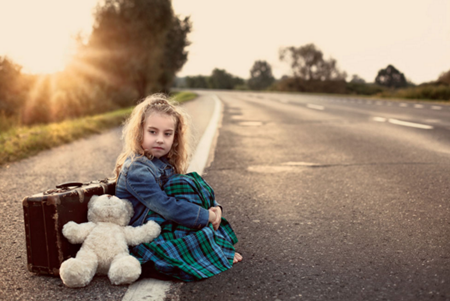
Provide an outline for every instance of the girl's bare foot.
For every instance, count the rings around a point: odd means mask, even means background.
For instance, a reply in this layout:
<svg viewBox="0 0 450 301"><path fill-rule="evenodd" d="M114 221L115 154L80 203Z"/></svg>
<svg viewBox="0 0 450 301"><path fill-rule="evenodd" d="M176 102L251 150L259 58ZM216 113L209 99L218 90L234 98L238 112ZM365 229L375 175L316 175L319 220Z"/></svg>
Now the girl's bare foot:
<svg viewBox="0 0 450 301"><path fill-rule="evenodd" d="M238 262L242 261L243 258L242 255L236 252L235 253L233 261L233 264Z"/></svg>

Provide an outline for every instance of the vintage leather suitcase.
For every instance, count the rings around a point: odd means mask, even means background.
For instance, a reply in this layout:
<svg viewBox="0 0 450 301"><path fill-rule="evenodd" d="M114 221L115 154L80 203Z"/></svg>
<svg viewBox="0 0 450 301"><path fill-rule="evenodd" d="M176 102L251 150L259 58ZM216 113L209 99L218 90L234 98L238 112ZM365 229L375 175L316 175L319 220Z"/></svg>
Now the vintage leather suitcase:
<svg viewBox="0 0 450 301"><path fill-rule="evenodd" d="M85 183L77 182L70 182L57 185L55 189L51 189L39 194L24 198L23 205L27 252L28 270L40 274L45 274L58 276L61 263L67 259L75 256L81 245L72 245L62 234L62 228L67 222L72 221L79 223L87 222L87 204L92 196L106 194L115 195L115 182L113 178Z"/></svg>

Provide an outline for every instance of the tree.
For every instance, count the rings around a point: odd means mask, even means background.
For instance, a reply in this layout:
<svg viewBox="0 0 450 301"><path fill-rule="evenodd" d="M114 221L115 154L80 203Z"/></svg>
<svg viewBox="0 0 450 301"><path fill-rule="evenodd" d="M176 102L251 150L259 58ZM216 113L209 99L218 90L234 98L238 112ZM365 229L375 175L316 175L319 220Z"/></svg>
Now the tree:
<svg viewBox="0 0 450 301"><path fill-rule="evenodd" d="M450 69L449 71L441 73L441 74L438 79L438 82L445 83L450 85Z"/></svg>
<svg viewBox="0 0 450 301"><path fill-rule="evenodd" d="M0 57L0 113L10 116L16 114L20 109L23 104L24 100L24 95L26 84L23 83L23 78L21 71L22 67L11 60L7 57Z"/></svg>
<svg viewBox="0 0 450 301"><path fill-rule="evenodd" d="M222 69L215 68L212 72L211 76L209 78L209 87L213 89L232 89L236 86L244 84L244 80L238 77L236 77Z"/></svg>
<svg viewBox="0 0 450 301"><path fill-rule="evenodd" d="M287 61L290 65L294 78L301 79L309 81L314 80L328 81L329 80L345 80L346 76L346 72L341 72L337 67L337 63L335 59L330 58L328 61L323 58L323 53L313 44L308 44L297 48L292 46L280 49L279 58L282 61Z"/></svg>
<svg viewBox="0 0 450 301"><path fill-rule="evenodd" d="M392 65L388 65L385 69L380 69L375 79L375 81L377 84L391 88L398 88L405 87L407 86L407 82L405 77L403 73L402 73L393 66Z"/></svg>
<svg viewBox="0 0 450 301"><path fill-rule="evenodd" d="M207 76L198 75L196 76L187 76L185 79L186 87L189 88L196 88L207 89L209 88L209 84L208 83L209 77Z"/></svg>
<svg viewBox="0 0 450 301"><path fill-rule="evenodd" d="M352 77L352 78L350 82L351 83L361 84L365 84L366 83L364 79L360 77L356 74L355 73Z"/></svg>
<svg viewBox="0 0 450 301"><path fill-rule="evenodd" d="M255 90L261 90L265 89L271 85L275 80L273 76L271 66L265 61L261 61L259 60L255 62L250 71L250 78L248 81L248 85L250 89Z"/></svg>
<svg viewBox="0 0 450 301"><path fill-rule="evenodd" d="M139 98L145 97L148 93L168 90L172 83L176 72L181 68L188 58L185 48L188 44L187 35L191 29L191 24L188 18L180 20L174 14L170 0L105 0L97 8L95 14L95 22L92 33L82 51L82 59L96 72L91 72L97 80L106 84L112 90L132 88L137 92Z"/></svg>
<svg viewBox="0 0 450 301"><path fill-rule="evenodd" d="M161 91L168 92L174 81L176 72L180 70L187 61L188 53L185 49L190 43L187 38L188 32L189 34L193 26L188 16L182 20L181 20L174 16L172 26L167 33L164 51L164 58L161 62L161 66L160 67L162 71L158 80Z"/></svg>

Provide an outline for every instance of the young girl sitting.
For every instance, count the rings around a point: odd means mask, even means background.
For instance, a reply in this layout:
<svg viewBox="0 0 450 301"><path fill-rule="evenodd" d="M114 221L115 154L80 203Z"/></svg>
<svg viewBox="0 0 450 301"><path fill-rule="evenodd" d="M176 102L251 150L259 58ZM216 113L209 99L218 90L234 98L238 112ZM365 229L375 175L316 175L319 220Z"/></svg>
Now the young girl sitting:
<svg viewBox="0 0 450 301"><path fill-rule="evenodd" d="M136 106L126 124L123 131L124 149L117 159L115 173L117 178L116 187L116 197L127 199L133 204L134 212L130 225L139 226L151 219L161 225L161 235L149 243L139 245L130 249L131 253L142 263L160 273L186 281L208 278L232 267L233 264L242 260L242 256L233 249L237 239L230 225L222 216L222 209L215 199L213 189L196 173L184 174L187 168L188 154L188 130L185 116L179 108L170 103L164 95L158 94L148 97Z"/></svg>

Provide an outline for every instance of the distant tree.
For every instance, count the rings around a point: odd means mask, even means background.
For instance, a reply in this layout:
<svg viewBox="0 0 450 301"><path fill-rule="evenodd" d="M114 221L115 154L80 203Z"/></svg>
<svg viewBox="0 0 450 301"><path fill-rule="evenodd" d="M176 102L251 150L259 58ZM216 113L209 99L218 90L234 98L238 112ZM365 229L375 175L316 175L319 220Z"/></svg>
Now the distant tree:
<svg viewBox="0 0 450 301"><path fill-rule="evenodd" d="M8 116L16 114L19 110L24 101L22 93L23 93L22 76L21 71L22 67L11 60L7 57L0 57L0 112Z"/></svg>
<svg viewBox="0 0 450 301"><path fill-rule="evenodd" d="M208 82L210 88L215 89L233 89L235 86L242 85L246 82L241 78L237 77L236 77L222 69L215 68L212 72Z"/></svg>
<svg viewBox="0 0 450 301"><path fill-rule="evenodd" d="M271 66L265 61L261 61L259 60L255 62L250 71L250 78L248 81L248 87L253 90L261 90L265 89L271 85L275 80L273 76Z"/></svg>
<svg viewBox="0 0 450 301"><path fill-rule="evenodd" d="M334 80L345 80L346 76L346 72L341 72L337 67L337 63L335 59L330 58L328 61L323 58L323 53L313 44L308 44L297 48L295 47L287 47L280 50L279 57L281 61L286 61L290 64L291 70L295 78L306 80L319 80L323 81Z"/></svg>
<svg viewBox="0 0 450 301"><path fill-rule="evenodd" d="M378 85L385 86L391 88L397 88L406 87L407 85L407 81L403 73L402 73L393 66L392 65L388 65L385 69L380 69L375 79L375 83L380 84Z"/></svg>
<svg viewBox="0 0 450 301"><path fill-rule="evenodd" d="M209 88L208 79L210 78L207 76L197 75L199 76L187 76L185 79L185 84L187 88L198 88L205 89Z"/></svg>
<svg viewBox="0 0 450 301"><path fill-rule="evenodd" d="M364 84L366 83L365 80L358 76L359 75L354 74L352 77L351 81L350 81L351 83Z"/></svg>
<svg viewBox="0 0 450 301"><path fill-rule="evenodd" d="M441 74L438 79L438 82L445 83L450 85L450 69L449 71L441 73Z"/></svg>

